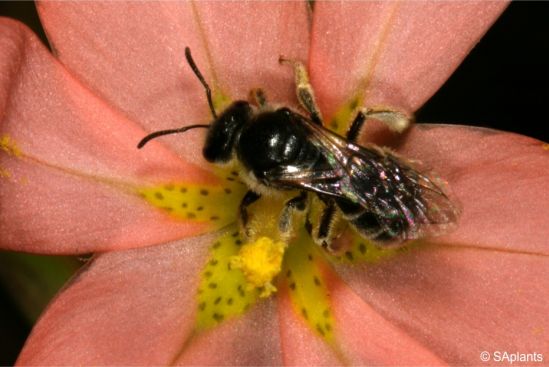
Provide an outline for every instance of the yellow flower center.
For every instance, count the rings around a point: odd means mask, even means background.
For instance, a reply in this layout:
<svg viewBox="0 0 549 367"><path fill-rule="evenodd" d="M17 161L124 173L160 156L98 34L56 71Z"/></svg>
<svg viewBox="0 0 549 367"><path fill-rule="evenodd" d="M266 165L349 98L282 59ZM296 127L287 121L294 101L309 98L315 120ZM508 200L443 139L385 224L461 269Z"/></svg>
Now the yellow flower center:
<svg viewBox="0 0 549 367"><path fill-rule="evenodd" d="M230 263L232 267L241 270L250 288L257 288L261 289L260 297L267 297L277 290L272 283L273 278L279 274L281 269L284 252L286 248L286 244L281 241L274 241L268 237L260 237L254 242L248 243L242 246L238 255L232 257Z"/></svg>

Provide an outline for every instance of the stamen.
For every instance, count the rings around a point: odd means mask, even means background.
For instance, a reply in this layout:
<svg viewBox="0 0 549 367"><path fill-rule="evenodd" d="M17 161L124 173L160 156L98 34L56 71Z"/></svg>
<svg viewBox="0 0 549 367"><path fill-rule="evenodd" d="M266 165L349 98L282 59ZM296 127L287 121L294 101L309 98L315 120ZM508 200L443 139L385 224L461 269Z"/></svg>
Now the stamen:
<svg viewBox="0 0 549 367"><path fill-rule="evenodd" d="M264 298L269 296L276 291L276 287L272 283L273 278L277 276L281 270L283 255L287 245L281 241L274 242L270 237L261 237L254 242L243 245L238 255L232 257L230 263L233 268L240 269L244 275L250 288L257 288L261 290L260 297Z"/></svg>

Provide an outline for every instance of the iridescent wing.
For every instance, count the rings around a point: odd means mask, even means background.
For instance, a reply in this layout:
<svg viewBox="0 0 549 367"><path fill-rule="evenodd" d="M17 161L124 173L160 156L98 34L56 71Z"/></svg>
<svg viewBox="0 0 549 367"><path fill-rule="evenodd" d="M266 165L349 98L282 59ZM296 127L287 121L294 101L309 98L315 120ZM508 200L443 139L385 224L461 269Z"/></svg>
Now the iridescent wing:
<svg viewBox="0 0 549 367"><path fill-rule="evenodd" d="M398 239L402 241L443 233L454 227L460 211L450 198L444 181L432 174L420 172L413 163L388 150L372 145L361 146L353 144L336 134L303 118L303 124L310 133L310 140L322 153L324 160L322 165L307 169L300 167L286 167L277 172L268 173L271 178L276 178L277 182L342 199L358 205L373 215L380 227L389 233L400 227Z"/></svg>

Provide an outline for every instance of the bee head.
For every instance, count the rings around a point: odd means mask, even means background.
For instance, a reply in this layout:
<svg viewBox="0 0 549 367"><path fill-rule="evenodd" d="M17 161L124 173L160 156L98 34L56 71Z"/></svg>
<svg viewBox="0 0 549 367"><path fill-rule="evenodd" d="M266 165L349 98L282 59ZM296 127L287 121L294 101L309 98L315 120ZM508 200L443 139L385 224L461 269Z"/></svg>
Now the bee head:
<svg viewBox="0 0 549 367"><path fill-rule="evenodd" d="M203 155L206 160L212 163L221 163L228 162L232 157L234 149L243 126L250 120L253 112L249 103L245 101L236 101L229 106L221 115L214 120L210 126L203 149Z"/></svg>
<svg viewBox="0 0 549 367"><path fill-rule="evenodd" d="M242 128L251 118L253 112L249 102L243 101L235 101L218 117L214 107L211 90L193 59L189 47L185 47L185 56L190 67L204 88L210 110L214 120L211 124L204 124L188 125L181 128L156 131L146 136L136 145L140 149L151 140L158 138L158 137L171 134L182 133L195 128L209 128L203 150L203 155L208 162L215 163L223 163L229 161L232 157L235 145Z"/></svg>

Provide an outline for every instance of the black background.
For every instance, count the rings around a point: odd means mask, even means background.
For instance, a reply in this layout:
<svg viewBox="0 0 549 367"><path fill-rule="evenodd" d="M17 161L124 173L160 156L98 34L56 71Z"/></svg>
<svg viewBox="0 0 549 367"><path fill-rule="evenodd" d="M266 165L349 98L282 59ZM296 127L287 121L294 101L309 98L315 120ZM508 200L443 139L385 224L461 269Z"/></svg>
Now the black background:
<svg viewBox="0 0 549 367"><path fill-rule="evenodd" d="M547 106L549 101L549 2L513 2L446 83L418 112L416 116L418 122L438 122L474 125L495 128L531 136L547 142L549 138L549 114ZM0 287L0 366L13 363L31 326L26 324L5 290ZM46 42L32 2L0 2L0 14L20 19L31 27Z"/></svg>
<svg viewBox="0 0 549 367"><path fill-rule="evenodd" d="M549 2L512 2L507 9L445 84L420 110L417 115L417 122L446 122L489 127L515 132L534 137L547 142L549 138L549 9Z"/></svg>

